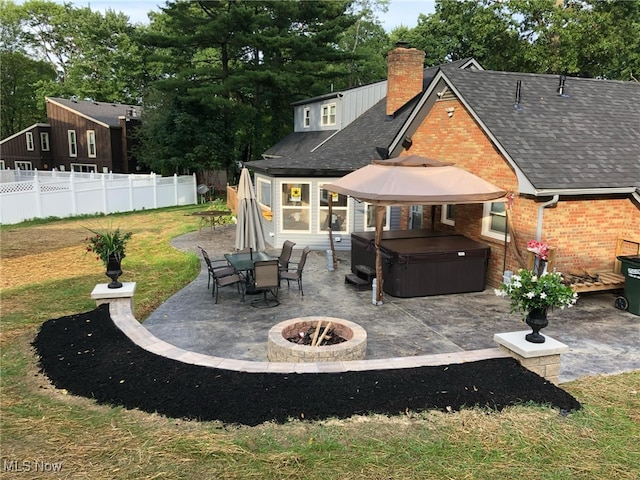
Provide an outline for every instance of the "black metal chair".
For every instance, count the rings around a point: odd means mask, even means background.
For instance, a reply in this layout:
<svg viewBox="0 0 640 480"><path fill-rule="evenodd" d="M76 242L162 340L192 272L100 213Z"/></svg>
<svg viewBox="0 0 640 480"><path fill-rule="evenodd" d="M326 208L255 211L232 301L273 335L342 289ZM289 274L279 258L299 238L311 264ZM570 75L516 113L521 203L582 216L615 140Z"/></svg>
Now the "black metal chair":
<svg viewBox="0 0 640 480"><path fill-rule="evenodd" d="M227 260L211 260L207 252L200 246L196 246L200 250L208 269L208 283L207 288L210 289L211 281L214 280L214 288L211 295L214 295L215 291L215 276L222 276L231 275L236 273L234 268L228 264Z"/></svg>
<svg viewBox="0 0 640 480"><path fill-rule="evenodd" d="M290 262L291 265L295 265L295 268L289 268L285 270L281 270L280 275L280 280L287 280L288 287L290 281L297 281L298 287L303 297L304 295L302 284L302 275L304 267L306 262L307 256L310 251L310 247L306 246L303 250L299 262Z"/></svg>
<svg viewBox="0 0 640 480"><path fill-rule="evenodd" d="M281 253L278 259L280 270L286 270L288 267L292 252L293 248L296 244L288 240L286 240L283 244L282 248Z"/></svg>
<svg viewBox="0 0 640 480"><path fill-rule="evenodd" d="M255 307L274 307L280 304L278 299L279 281L279 265L278 260L256 261L254 267L254 276L255 288L262 290L263 294L262 298L253 301L251 305ZM271 299L268 298L270 294Z"/></svg>

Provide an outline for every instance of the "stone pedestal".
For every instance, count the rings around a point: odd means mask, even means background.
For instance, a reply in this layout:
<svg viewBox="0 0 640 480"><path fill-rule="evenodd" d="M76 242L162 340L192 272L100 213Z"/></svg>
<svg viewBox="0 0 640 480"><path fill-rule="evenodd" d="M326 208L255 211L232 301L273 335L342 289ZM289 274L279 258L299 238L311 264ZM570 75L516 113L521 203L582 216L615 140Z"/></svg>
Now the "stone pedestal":
<svg viewBox="0 0 640 480"><path fill-rule="evenodd" d="M546 341L543 343L532 343L525 340L525 336L531 331L526 331L512 332L495 334L494 339L502 349L518 360L524 367L543 377L556 385L558 381L561 354L566 353L570 350L568 346L546 335L545 334Z"/></svg>
<svg viewBox="0 0 640 480"><path fill-rule="evenodd" d="M132 312L134 307L133 300L134 294L136 287L136 282L123 282L123 286L121 288L113 289L108 288L108 284L97 284L91 294L91 298L95 299L98 306L105 303L122 302L128 302Z"/></svg>

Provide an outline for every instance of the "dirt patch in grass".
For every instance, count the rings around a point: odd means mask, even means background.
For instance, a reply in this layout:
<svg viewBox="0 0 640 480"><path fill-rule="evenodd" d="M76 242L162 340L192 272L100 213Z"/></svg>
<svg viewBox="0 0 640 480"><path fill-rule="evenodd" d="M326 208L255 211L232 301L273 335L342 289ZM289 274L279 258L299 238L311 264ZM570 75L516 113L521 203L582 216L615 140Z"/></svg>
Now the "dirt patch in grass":
<svg viewBox="0 0 640 480"><path fill-rule="evenodd" d="M474 406L500 410L507 406L528 403L550 405L563 411L571 411L581 407L577 400L563 390L522 367L513 359L497 359L435 367L326 374L287 374L235 372L186 364L147 352L136 345L114 325L109 316L107 305L93 311L44 322L34 342L42 370L56 387L77 395L93 398L98 402L159 413L169 417L220 421L232 424L256 425L267 421L284 422L292 418L315 420L376 413L388 415L429 410L452 411Z"/></svg>

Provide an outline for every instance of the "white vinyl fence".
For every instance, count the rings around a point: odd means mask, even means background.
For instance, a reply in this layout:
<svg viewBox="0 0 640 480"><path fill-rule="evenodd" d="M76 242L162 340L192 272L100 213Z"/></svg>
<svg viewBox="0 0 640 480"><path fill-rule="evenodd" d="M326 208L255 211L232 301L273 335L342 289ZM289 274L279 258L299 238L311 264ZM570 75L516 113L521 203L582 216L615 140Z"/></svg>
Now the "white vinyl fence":
<svg viewBox="0 0 640 480"><path fill-rule="evenodd" d="M197 204L197 181L195 175L164 177L153 174L134 174L92 173L9 170L1 170L0 175L0 224L15 224L29 219L53 217L67 217L86 214L105 214L182 205Z"/></svg>

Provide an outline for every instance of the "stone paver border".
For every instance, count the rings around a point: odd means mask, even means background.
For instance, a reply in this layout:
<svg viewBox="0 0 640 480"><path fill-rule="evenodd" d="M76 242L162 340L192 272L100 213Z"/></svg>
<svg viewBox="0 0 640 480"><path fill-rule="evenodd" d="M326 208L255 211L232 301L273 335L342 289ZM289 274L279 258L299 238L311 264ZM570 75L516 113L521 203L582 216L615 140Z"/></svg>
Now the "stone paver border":
<svg viewBox="0 0 640 480"><path fill-rule="evenodd" d="M384 359L317 362L260 362L225 358L201 354L182 349L156 337L147 330L135 317L132 310L132 298L122 297L108 299L111 318L115 325L136 344L149 352L185 363L221 369L244 372L295 373L327 373L355 371L399 369L464 363L495 358L506 358L511 355L499 348L486 349L431 355L407 357L396 357ZM101 298L99 303L107 303L107 299Z"/></svg>

